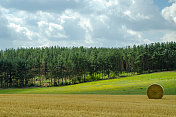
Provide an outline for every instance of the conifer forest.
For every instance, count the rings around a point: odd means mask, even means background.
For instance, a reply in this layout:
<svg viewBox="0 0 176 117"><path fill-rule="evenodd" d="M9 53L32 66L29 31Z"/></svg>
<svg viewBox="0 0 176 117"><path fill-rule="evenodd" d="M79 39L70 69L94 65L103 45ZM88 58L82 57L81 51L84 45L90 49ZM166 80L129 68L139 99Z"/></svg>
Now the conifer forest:
<svg viewBox="0 0 176 117"><path fill-rule="evenodd" d="M0 50L0 88L19 87L24 87L43 86L43 82L48 82L50 86L58 86L75 84L80 83L93 81L102 79L106 79L118 76L123 73L140 74L144 73L148 73L160 71L176 70L176 42L164 42L162 43L154 43L142 45L135 45L132 47L130 46L122 48L98 48L94 47L88 48L82 47L62 47L54 46L50 47L32 48L23 48ZM40 83L37 86L36 83Z"/></svg>

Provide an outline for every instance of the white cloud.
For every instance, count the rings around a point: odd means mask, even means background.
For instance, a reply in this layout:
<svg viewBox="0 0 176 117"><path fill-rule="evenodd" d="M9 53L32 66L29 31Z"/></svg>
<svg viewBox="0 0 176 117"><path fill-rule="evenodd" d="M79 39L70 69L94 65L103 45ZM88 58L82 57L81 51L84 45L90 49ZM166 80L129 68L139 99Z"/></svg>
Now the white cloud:
<svg viewBox="0 0 176 117"><path fill-rule="evenodd" d="M79 24L86 32L93 32L93 30L92 26L90 22L90 19L85 18L81 18Z"/></svg>
<svg viewBox="0 0 176 117"><path fill-rule="evenodd" d="M146 16L140 13L134 14L135 13L132 14L130 10L125 10L127 11L123 12L126 17L127 15L130 19L137 20L144 20L142 19L146 20L144 19L150 19L150 16L147 16L146 14Z"/></svg>
<svg viewBox="0 0 176 117"><path fill-rule="evenodd" d="M167 42L174 41L176 42L176 31L172 31L174 32L169 32L164 35L161 39L163 42L166 42L169 41Z"/></svg>
<svg viewBox="0 0 176 117"><path fill-rule="evenodd" d="M138 45L142 43L151 43L151 41L143 37L141 32L139 32L129 29L124 25L122 25L122 33L124 33L124 38L130 42L131 42L133 43L129 45L137 44Z"/></svg>
<svg viewBox="0 0 176 117"><path fill-rule="evenodd" d="M67 10L69 9L65 10L66 11L62 13L62 14L58 19L62 25L64 23L68 20L74 20L80 17L80 14L76 12L74 12L71 10Z"/></svg>
<svg viewBox="0 0 176 117"><path fill-rule="evenodd" d="M161 13L158 9L153 3L153 0L83 0L85 1L77 0L60 1L56 0L26 0L25 2L22 0L15 1L11 0L0 1L0 16L1 20L0 25L0 41L7 44L0 45L0 46L4 48L10 46L6 46L10 43L4 40L8 38L11 43L12 47L27 47L32 46L36 47L57 45L62 46L84 46L91 47L89 46L106 47L120 47L128 45L149 43L155 41L162 41L167 38L167 40L175 38L173 33L176 28L175 22L173 26L173 24L176 20L175 15L175 2L171 6L163 9Z"/></svg>
<svg viewBox="0 0 176 117"><path fill-rule="evenodd" d="M53 23L49 23L49 29L50 31L57 30L62 30L63 28L61 25Z"/></svg>
<svg viewBox="0 0 176 117"><path fill-rule="evenodd" d="M165 19L171 22L174 22L176 25L176 3L174 3L169 7L167 7L162 10L162 14Z"/></svg>

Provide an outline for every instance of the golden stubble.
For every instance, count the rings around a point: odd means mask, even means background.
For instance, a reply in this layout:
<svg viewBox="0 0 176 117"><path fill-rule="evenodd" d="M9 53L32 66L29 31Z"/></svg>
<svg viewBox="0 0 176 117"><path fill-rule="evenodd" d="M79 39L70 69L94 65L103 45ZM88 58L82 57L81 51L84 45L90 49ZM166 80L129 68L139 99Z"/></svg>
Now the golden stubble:
<svg viewBox="0 0 176 117"><path fill-rule="evenodd" d="M161 99L149 99L144 95L70 95L42 94L0 94L0 116L5 117L95 117L99 116L104 117L139 117L143 116L150 117L172 117L176 116L176 95L166 95Z"/></svg>

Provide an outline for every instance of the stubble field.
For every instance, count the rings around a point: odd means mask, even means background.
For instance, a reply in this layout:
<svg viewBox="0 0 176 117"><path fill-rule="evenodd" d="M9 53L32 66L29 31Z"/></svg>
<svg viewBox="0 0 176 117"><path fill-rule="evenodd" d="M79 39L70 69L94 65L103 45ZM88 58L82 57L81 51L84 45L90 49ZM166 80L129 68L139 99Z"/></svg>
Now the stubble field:
<svg viewBox="0 0 176 117"><path fill-rule="evenodd" d="M62 117L92 117L96 116L107 117L136 117L134 116L139 117L143 116L150 117L172 117L176 116L176 95L166 95L161 99L156 100L152 99L148 99L146 95L74 95L69 94L65 95L49 94L50 95L44 94L0 94L0 116L5 117L33 117L37 116L48 117L53 117L57 116Z"/></svg>

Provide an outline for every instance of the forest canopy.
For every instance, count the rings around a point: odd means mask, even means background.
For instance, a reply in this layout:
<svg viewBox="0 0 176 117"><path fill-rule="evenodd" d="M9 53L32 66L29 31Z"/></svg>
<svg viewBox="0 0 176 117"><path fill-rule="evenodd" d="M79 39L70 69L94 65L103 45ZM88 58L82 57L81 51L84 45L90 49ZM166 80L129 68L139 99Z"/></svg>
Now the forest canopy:
<svg viewBox="0 0 176 117"><path fill-rule="evenodd" d="M32 48L34 47L28 48L8 49L0 51L0 88L17 87L23 87L36 86L35 83L40 82L39 86L43 86L44 80L48 82L50 86L68 85L78 83L103 79L112 77L112 73L114 77L115 77L122 73L139 73L137 74L159 71L176 70L176 42L168 42L164 43L154 43L142 45L135 45L132 47L129 46L124 48L99 48L93 47L89 48L81 47L70 47L72 48L54 46L50 47Z"/></svg>

